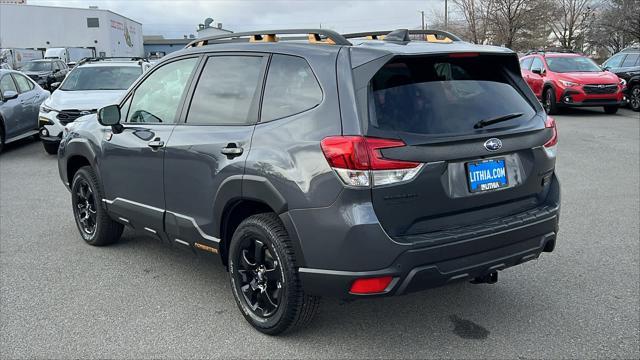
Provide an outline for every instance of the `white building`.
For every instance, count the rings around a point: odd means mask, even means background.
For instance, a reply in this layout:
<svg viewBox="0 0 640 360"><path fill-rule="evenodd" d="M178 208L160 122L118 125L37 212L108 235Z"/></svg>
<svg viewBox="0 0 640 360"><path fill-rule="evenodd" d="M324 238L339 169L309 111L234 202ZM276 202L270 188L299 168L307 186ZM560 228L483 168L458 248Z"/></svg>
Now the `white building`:
<svg viewBox="0 0 640 360"><path fill-rule="evenodd" d="M203 24L199 24L197 31L197 38L202 38L212 36L229 34L233 32L223 28L222 23L218 23L214 26L214 20L211 18L206 18Z"/></svg>
<svg viewBox="0 0 640 360"><path fill-rule="evenodd" d="M85 9L78 8L4 4L0 4L0 48L33 48L42 49L62 47L80 47L95 48L97 56L144 56L143 43L142 24L138 22L108 10L99 9L94 7Z"/></svg>

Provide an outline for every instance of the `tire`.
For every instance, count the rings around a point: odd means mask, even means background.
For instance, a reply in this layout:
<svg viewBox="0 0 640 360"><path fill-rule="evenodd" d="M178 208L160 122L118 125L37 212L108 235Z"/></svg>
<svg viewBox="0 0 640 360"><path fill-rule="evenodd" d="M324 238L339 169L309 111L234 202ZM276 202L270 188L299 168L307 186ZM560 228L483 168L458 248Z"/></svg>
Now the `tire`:
<svg viewBox="0 0 640 360"><path fill-rule="evenodd" d="M543 96L543 106L545 110L548 115L553 115L558 113L558 106L556 101L555 92L552 88L548 88L544 91Z"/></svg>
<svg viewBox="0 0 640 360"><path fill-rule="evenodd" d="M0 120L0 153L1 153L4 147L5 138L4 129L3 123Z"/></svg>
<svg viewBox="0 0 640 360"><path fill-rule="evenodd" d="M44 141L42 142L45 152L50 155L56 155L58 152L59 144L54 142L46 142Z"/></svg>
<svg viewBox="0 0 640 360"><path fill-rule="evenodd" d="M607 114L613 114L617 113L619 106L604 106L604 112Z"/></svg>
<svg viewBox="0 0 640 360"><path fill-rule="evenodd" d="M276 335L308 324L317 312L321 298L305 294L301 286L292 245L285 228L275 213L264 213L251 216L243 221L236 230L229 246L229 273L233 295L240 310L247 321L257 330L268 335Z"/></svg>
<svg viewBox="0 0 640 360"><path fill-rule="evenodd" d="M71 192L73 212L75 221L79 231L84 241L90 245L97 246L102 246L114 243L119 240L123 231L123 225L112 220L108 215L102 201L103 195L96 175L93 169L89 166L84 166L79 169L73 177ZM85 223L80 219L86 217Z"/></svg>
<svg viewBox="0 0 640 360"><path fill-rule="evenodd" d="M632 110L637 112L640 111L640 84L637 84L633 86L629 92L629 106L630 106Z"/></svg>

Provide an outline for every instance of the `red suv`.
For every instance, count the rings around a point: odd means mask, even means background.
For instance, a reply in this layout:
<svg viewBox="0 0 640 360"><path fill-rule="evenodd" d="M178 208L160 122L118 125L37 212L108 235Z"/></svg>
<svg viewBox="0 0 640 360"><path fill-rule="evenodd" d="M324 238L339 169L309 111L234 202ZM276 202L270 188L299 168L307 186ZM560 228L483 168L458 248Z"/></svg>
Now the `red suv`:
<svg viewBox="0 0 640 360"><path fill-rule="evenodd" d="M556 114L560 107L570 107L603 106L605 113L610 114L616 113L623 99L623 90L625 86L625 81L620 79L617 75L608 71L604 71L592 60L582 55L571 53L540 53L526 55L520 59L521 69L523 77L537 97L541 100L544 107L548 114Z"/></svg>

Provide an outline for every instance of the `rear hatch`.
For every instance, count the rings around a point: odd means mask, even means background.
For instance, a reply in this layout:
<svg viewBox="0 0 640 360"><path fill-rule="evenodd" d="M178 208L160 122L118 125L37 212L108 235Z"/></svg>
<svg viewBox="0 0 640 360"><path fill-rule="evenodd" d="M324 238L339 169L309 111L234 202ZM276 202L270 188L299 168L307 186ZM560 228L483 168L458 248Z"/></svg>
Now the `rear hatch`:
<svg viewBox="0 0 640 360"><path fill-rule="evenodd" d="M372 200L375 211L385 231L398 241L415 242L415 235L468 227L531 210L543 204L555 163L555 142L548 142L556 136L555 123L551 124L521 77L517 57L513 54L456 53L425 56L396 56L382 66L368 82L364 135L368 138L376 138L401 140L400 146L378 149L378 155L382 158L420 164L420 169L412 179L379 185L372 174Z"/></svg>

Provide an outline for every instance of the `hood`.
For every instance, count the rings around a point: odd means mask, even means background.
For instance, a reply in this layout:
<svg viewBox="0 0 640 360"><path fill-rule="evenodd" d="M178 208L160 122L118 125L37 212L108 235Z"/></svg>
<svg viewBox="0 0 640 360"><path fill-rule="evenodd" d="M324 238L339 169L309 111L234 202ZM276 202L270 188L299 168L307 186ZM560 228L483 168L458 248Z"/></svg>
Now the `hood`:
<svg viewBox="0 0 640 360"><path fill-rule="evenodd" d="M570 81L582 84L618 84L619 78L615 74L608 71L604 71L600 72L579 72L557 73L559 79Z"/></svg>
<svg viewBox="0 0 640 360"><path fill-rule="evenodd" d="M48 100L46 100L45 105L56 110L97 110L107 105L115 104L119 102L121 98L126 92L126 90L102 90L80 91L70 91L56 90L51 95Z"/></svg>

